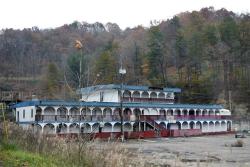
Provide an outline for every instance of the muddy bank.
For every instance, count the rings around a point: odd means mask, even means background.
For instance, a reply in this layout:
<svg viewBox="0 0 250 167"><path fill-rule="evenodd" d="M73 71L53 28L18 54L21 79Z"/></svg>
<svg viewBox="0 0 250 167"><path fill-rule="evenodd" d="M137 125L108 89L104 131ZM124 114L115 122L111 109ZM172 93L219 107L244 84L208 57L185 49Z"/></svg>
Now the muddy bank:
<svg viewBox="0 0 250 167"><path fill-rule="evenodd" d="M215 166L213 167L222 166L250 166L250 137L242 139L243 143L243 147L229 147L239 139L235 139L233 135L222 135L217 136L204 136L200 137L178 138L163 138L159 139L139 140L129 140L121 146L128 149L132 153L138 154L141 161L146 161L149 166L199 166Z"/></svg>

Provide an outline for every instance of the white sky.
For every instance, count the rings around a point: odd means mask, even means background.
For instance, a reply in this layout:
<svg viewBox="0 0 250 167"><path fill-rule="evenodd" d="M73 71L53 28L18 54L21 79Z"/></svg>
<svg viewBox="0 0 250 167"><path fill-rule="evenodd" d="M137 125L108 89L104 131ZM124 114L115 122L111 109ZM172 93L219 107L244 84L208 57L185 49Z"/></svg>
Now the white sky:
<svg viewBox="0 0 250 167"><path fill-rule="evenodd" d="M51 28L60 26L71 23L76 20L81 22L84 21L91 23L97 22L105 23L110 22L117 23L123 30L127 27L133 27L138 25L149 26L150 20L165 20L172 17L176 14L187 11L199 10L204 7L214 6L215 9L226 8L227 10L231 10L237 13L246 13L250 11L250 0L0 0L0 29L5 28L12 28L17 29L30 28L34 26L41 28Z"/></svg>

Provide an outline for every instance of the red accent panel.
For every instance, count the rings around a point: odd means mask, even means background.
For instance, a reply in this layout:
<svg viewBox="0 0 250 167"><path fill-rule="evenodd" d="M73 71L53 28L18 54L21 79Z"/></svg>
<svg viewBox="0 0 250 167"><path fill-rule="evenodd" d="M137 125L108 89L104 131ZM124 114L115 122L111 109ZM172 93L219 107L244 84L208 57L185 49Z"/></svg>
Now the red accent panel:
<svg viewBox="0 0 250 167"><path fill-rule="evenodd" d="M110 132L104 132L100 133L96 133L94 134L94 138L108 138L112 135L111 134Z"/></svg>
<svg viewBox="0 0 250 167"><path fill-rule="evenodd" d="M163 130L160 132L161 136L162 137L170 137L170 131L168 130Z"/></svg>
<svg viewBox="0 0 250 167"><path fill-rule="evenodd" d="M143 137L146 138L152 138L156 137L155 132L156 131L143 131L145 132L141 132L143 133Z"/></svg>
<svg viewBox="0 0 250 167"><path fill-rule="evenodd" d="M143 136L141 132L128 132L127 134L127 138L132 139L144 138L143 137Z"/></svg>

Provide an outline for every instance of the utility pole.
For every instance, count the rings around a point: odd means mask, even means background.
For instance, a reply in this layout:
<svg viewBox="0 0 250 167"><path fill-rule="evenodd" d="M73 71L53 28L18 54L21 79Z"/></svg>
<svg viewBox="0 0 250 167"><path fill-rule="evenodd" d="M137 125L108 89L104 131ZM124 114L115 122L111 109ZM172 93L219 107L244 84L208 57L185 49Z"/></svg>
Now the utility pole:
<svg viewBox="0 0 250 167"><path fill-rule="evenodd" d="M83 47L82 43L78 40L75 40L75 45L74 45L76 49L80 51L80 62L79 77L79 86L80 96L81 96L82 80L82 65L83 57L83 53L82 49ZM81 125L80 127L81 123L81 115L82 103L79 99L79 119L78 117L79 121L79 133L78 138L80 137L81 131Z"/></svg>
<svg viewBox="0 0 250 167"><path fill-rule="evenodd" d="M82 70L83 66L82 68L83 54L82 47L83 47L82 43L78 40L75 40L75 48L80 51L80 64L79 79L79 89L83 88L82 87Z"/></svg>
<svg viewBox="0 0 250 167"><path fill-rule="evenodd" d="M124 130L123 125L124 119L123 104L123 82L124 76L126 73L126 69L122 68L122 65L121 68L119 70L120 78L121 82L120 89L120 109L121 125L121 132L122 136L121 137L123 143L124 140Z"/></svg>

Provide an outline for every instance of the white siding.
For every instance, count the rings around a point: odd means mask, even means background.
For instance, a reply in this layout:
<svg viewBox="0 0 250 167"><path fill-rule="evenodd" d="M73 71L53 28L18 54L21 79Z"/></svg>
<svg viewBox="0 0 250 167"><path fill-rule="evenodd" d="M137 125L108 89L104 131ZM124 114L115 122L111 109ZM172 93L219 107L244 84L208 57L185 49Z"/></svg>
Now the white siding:
<svg viewBox="0 0 250 167"><path fill-rule="evenodd" d="M16 109L16 121L23 122L35 121L35 114L36 114L35 110L35 106L29 106L25 107L20 107ZM30 116L32 116L31 112L32 114L32 109L33 111L33 117ZM18 118L18 114L17 114L19 111L19 121ZM26 117L23 117L24 116Z"/></svg>
<svg viewBox="0 0 250 167"><path fill-rule="evenodd" d="M83 95L81 100L90 102L97 101L95 102L100 102L101 98L100 99L101 95L101 92L103 92L103 102L117 102L119 101L118 90L101 90L93 92L88 95Z"/></svg>
<svg viewBox="0 0 250 167"><path fill-rule="evenodd" d="M104 93L104 97L103 101L106 102L119 102L118 90L105 90Z"/></svg>
<svg viewBox="0 0 250 167"><path fill-rule="evenodd" d="M230 110L224 109L220 109L220 115L227 115L227 116L231 115L231 114Z"/></svg>
<svg viewBox="0 0 250 167"><path fill-rule="evenodd" d="M83 95L83 96L82 100L85 101L95 101L99 102L100 100L100 91L94 91L96 92L91 92L91 93L87 95Z"/></svg>

